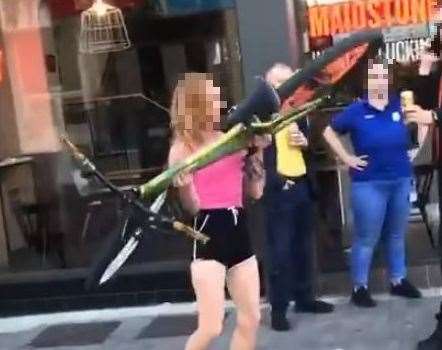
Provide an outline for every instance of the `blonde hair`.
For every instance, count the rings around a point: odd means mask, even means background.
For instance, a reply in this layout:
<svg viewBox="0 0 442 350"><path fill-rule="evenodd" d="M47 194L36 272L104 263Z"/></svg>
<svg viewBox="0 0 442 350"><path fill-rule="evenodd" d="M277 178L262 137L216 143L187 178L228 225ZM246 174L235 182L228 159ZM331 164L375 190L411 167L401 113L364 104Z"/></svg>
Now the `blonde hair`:
<svg viewBox="0 0 442 350"><path fill-rule="evenodd" d="M202 142L202 138L201 125L206 122L208 117L207 112L208 106L207 91L207 81L213 81L213 76L209 73L195 73L185 73L183 77L178 82L173 94L170 111L171 122L171 126L173 133L173 143L179 138L191 151L195 145ZM186 120L191 122L191 128L186 127Z"/></svg>

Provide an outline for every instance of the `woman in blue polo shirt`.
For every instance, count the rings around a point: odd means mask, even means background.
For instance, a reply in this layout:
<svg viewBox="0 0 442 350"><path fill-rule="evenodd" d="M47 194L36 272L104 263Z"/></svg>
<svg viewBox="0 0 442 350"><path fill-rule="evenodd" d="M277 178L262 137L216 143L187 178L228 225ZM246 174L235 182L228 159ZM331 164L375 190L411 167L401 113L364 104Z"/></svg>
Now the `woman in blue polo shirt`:
<svg viewBox="0 0 442 350"><path fill-rule="evenodd" d="M409 213L409 195L411 187L412 167L407 153L410 143L409 131L404 123L399 97L389 94L389 68L387 62L376 59L368 62L366 87L367 93L366 98L349 105L342 113L333 118L331 124L324 130L324 137L338 156L349 168L352 181L351 197L354 222L351 267L352 282L354 287L351 300L355 305L363 307L374 307L377 303L372 299L368 289L369 272L374 249L382 234L385 242L391 287L391 294L409 298L419 298L422 294L406 279L405 238ZM337 134L349 134L355 154L349 153L340 141Z"/></svg>

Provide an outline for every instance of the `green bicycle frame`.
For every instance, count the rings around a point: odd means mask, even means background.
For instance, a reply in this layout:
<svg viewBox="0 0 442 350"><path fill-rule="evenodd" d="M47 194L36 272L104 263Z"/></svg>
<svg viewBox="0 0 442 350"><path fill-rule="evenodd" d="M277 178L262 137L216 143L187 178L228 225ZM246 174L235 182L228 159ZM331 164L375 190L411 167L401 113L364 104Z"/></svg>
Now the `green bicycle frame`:
<svg viewBox="0 0 442 350"><path fill-rule="evenodd" d="M268 122L262 122L258 120L248 125L241 123L237 124L213 143L207 146L180 162L170 167L160 174L139 187L140 197L147 200L152 200L158 195L167 189L177 175L183 172L193 172L210 164L227 155L229 155L247 147L253 135L275 134L293 122L305 116L317 108L328 98L327 96L318 98L314 100L288 112L283 115L275 114L273 119Z"/></svg>

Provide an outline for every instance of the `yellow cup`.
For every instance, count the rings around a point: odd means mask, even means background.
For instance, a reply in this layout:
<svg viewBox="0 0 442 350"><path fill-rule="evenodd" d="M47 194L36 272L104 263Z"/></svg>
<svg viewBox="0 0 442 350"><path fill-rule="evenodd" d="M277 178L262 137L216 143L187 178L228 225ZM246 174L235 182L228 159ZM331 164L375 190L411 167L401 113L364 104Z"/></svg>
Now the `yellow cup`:
<svg viewBox="0 0 442 350"><path fill-rule="evenodd" d="M401 107L404 108L414 105L414 95L413 91L409 90L406 90L401 92L400 97L401 103Z"/></svg>

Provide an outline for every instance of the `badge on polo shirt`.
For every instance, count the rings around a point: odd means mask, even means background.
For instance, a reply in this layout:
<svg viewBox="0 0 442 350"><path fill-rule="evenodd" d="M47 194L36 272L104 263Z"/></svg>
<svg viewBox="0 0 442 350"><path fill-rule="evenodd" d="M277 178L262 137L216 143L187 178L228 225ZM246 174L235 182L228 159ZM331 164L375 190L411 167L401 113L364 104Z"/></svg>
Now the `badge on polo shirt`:
<svg viewBox="0 0 442 350"><path fill-rule="evenodd" d="M396 111L392 113L392 120L395 122L399 122L401 120L401 116L399 112Z"/></svg>
<svg viewBox="0 0 442 350"><path fill-rule="evenodd" d="M364 118L365 119L371 119L375 118L375 115L373 114L367 114L369 115L365 115Z"/></svg>

